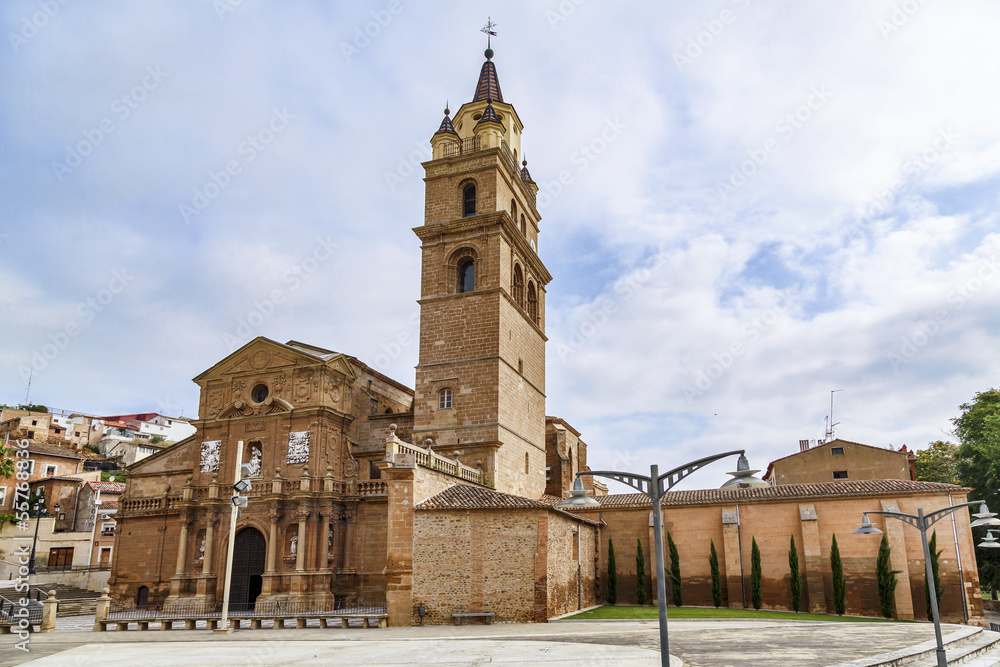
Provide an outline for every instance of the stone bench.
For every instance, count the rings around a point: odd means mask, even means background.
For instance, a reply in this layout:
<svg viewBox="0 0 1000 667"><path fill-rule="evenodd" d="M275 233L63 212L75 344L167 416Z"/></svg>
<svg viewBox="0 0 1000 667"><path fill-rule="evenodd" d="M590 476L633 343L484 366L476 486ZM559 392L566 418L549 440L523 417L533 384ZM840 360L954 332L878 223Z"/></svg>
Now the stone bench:
<svg viewBox="0 0 1000 667"><path fill-rule="evenodd" d="M376 620L379 628L387 628L388 614L350 614L346 615L317 613L301 615L273 615L251 617L239 615L227 619L231 629L240 629L242 621L250 621L250 629L261 629L263 620L273 620L273 629L282 629L287 627L286 622L294 619L296 628L305 628L308 620L319 620L321 628L336 627L335 622L339 620L341 628L348 628L350 620L361 620L363 628L370 628L372 619ZM199 619L206 621L206 629L213 630L217 629L220 623L220 618L189 617L181 618L174 616L167 618L151 616L143 619L115 619L95 620L95 631L105 631L112 627L119 631L129 630L131 624L135 624L137 630L149 630L149 623L160 622L160 630L175 630L175 624L182 623L185 630L196 630Z"/></svg>
<svg viewBox="0 0 1000 667"><path fill-rule="evenodd" d="M479 613L453 613L451 615L456 625L461 625L465 619L481 619L488 624L492 624L495 614L490 612L481 612Z"/></svg>

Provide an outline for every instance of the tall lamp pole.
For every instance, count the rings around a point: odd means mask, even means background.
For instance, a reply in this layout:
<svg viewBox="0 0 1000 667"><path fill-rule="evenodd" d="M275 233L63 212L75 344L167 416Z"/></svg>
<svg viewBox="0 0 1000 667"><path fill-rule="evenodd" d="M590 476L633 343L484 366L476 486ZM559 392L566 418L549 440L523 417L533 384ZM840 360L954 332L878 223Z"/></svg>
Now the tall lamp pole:
<svg viewBox="0 0 1000 667"><path fill-rule="evenodd" d="M28 566L28 574L36 574L35 566L36 546L37 542L40 519L48 515L43 496L39 500L34 512L36 520L36 524Z"/></svg>
<svg viewBox="0 0 1000 667"><path fill-rule="evenodd" d="M872 511L864 513L860 527L852 534L879 534L883 532L870 523L867 514L876 514L900 520L920 530L925 562L925 575L929 593L931 611L937 645L936 656L938 667L947 667L946 653L944 648L930 551L927 534L928 529L939 520L961 508L980 505L980 512L972 515L978 518L969 527L993 526L1000 526L1000 522L995 513L990 513L985 504L980 501L972 501L947 507L927 514L921 507L916 515L889 511Z"/></svg>
<svg viewBox="0 0 1000 667"><path fill-rule="evenodd" d="M731 473L737 477L726 484L733 488L769 485L765 482L751 476L755 471L750 471L745 455L745 450L735 450L690 462L660 475L657 465L650 465L650 476L615 471L581 471L576 473L576 480L568 498L560 502L557 507L570 510L574 508L600 505L597 501L585 495L590 492L582 488L582 476L602 477L621 482L638 490L652 500L654 533L660 642L662 667L670 666L666 598L665 573L662 537L662 522L660 501L666 492L683 479L700 468L728 456L739 455L738 473Z"/></svg>

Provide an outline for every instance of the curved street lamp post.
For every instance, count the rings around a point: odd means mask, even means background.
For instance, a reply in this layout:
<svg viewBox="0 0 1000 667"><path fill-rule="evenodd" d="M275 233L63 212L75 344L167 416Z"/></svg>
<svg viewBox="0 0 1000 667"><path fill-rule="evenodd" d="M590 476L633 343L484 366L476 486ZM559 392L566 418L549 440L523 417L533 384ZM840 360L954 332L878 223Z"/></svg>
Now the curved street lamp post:
<svg viewBox="0 0 1000 667"><path fill-rule="evenodd" d="M751 471L743 450L735 450L690 462L659 475L657 465L650 465L650 476L615 471L583 471L576 473L576 479L569 497L558 503L557 507L570 510L575 507L600 506L597 500L586 496L590 491L583 489L582 476L602 477L621 482L638 490L652 501L653 513L658 609L662 667L670 667L667 621L666 596L662 534L661 500L665 493L683 479L700 468L726 457L740 455L737 472L731 473L734 477L723 488L746 488L769 485L752 475L758 471Z"/></svg>
<svg viewBox="0 0 1000 667"><path fill-rule="evenodd" d="M936 590L933 575L931 557L927 535L928 529L942 518L962 508L979 505L981 511L972 515L978 518L969 527L999 527L1000 522L995 513L990 513L986 505L980 501L972 501L947 507L927 514L921 507L916 515L890 511L871 511L863 513L862 524L851 534L879 534L883 532L871 524L867 514L876 514L900 520L920 530L925 562L925 576L929 591L930 603L937 645L936 656L938 667L948 667L942 636ZM989 538L993 534L989 533L981 547L991 545Z"/></svg>

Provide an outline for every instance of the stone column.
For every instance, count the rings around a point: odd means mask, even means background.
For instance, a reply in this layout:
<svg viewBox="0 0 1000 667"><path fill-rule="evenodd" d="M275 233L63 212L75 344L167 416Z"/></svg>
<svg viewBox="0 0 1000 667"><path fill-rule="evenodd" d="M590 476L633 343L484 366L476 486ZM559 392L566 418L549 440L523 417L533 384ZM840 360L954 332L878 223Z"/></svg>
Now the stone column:
<svg viewBox="0 0 1000 667"><path fill-rule="evenodd" d="M274 508L268 511L269 529L269 534L266 559L266 574L272 574L276 573L276 566L278 551L277 525L281 517L281 513L278 509Z"/></svg>
<svg viewBox="0 0 1000 667"><path fill-rule="evenodd" d="M191 515L185 512L180 515L180 530L176 570L175 577L185 576L187 571L187 554L188 532L188 525L191 520Z"/></svg>
<svg viewBox="0 0 1000 667"><path fill-rule="evenodd" d="M883 520L885 533L891 550L890 557L890 568L897 571L897 584L894 594L894 602L897 618L910 620L914 619L914 612L906 550L904 530L906 526L903 522L893 519ZM894 500L881 500L881 509L884 511L899 512L898 502ZM871 515L875 518L879 515Z"/></svg>
<svg viewBox="0 0 1000 667"><path fill-rule="evenodd" d="M412 603L413 507L414 465L386 467L382 471L388 477L387 488L388 533L387 538L387 563L385 569L388 624L395 627L411 626ZM348 551L345 555L345 568L350 564ZM351 531L351 523L347 523L347 532ZM351 541L348 534L348 550Z"/></svg>
<svg viewBox="0 0 1000 667"><path fill-rule="evenodd" d="M726 589L729 608L740 609L744 608L743 586L742 557L740 549L739 518L738 509L734 507L722 510L723 540L722 565L725 571L720 573L726 582Z"/></svg>
<svg viewBox="0 0 1000 667"><path fill-rule="evenodd" d="M342 564L341 571L345 573L354 573L353 561L354 523L355 515L348 512L341 513L341 518L344 527L342 533L343 540L342 553Z"/></svg>
<svg viewBox="0 0 1000 667"><path fill-rule="evenodd" d="M298 522L298 536L296 550L295 572L299 574L305 571L305 554L307 547L306 543L307 533L307 522L311 514L309 507L300 507L297 511L296 515Z"/></svg>
<svg viewBox="0 0 1000 667"><path fill-rule="evenodd" d="M101 596L97 599L95 607L95 622L92 630L96 632L105 631L105 626L99 622L104 621L108 618L111 599L109 594L111 590L107 587L103 587Z"/></svg>
<svg viewBox="0 0 1000 667"><path fill-rule="evenodd" d="M206 517L205 530L205 547L203 567L203 575L211 575L214 571L214 562L213 558L214 550L214 530L218 515L214 512L209 512Z"/></svg>
<svg viewBox="0 0 1000 667"><path fill-rule="evenodd" d="M823 572L828 569L828 564L823 563L816 510L814 504L799 504L800 524L802 535L802 548L805 558L806 593L808 597L809 609L810 613L827 613L823 579Z"/></svg>
<svg viewBox="0 0 1000 667"><path fill-rule="evenodd" d="M319 562L316 567L321 571L329 572L329 539L331 520L333 518L335 510L332 506L327 506L322 508L321 513L322 520L320 534Z"/></svg>

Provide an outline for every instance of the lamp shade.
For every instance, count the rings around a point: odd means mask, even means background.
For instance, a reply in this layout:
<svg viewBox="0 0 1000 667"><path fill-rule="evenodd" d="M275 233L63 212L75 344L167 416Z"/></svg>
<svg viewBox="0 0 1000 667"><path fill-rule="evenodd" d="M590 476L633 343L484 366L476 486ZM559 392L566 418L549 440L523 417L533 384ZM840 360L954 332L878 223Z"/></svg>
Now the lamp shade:
<svg viewBox="0 0 1000 667"><path fill-rule="evenodd" d="M760 470L752 470L745 455L741 454L739 458L736 471L727 473L734 477L722 485L720 489L728 490L756 488L765 488L770 487L769 483L754 475Z"/></svg>
<svg viewBox="0 0 1000 667"><path fill-rule="evenodd" d="M1000 519L998 519L996 513L990 512L986 504L982 503L977 513L973 513L972 516L976 517L976 520L971 523L969 527L1000 527Z"/></svg>
<svg viewBox="0 0 1000 667"><path fill-rule="evenodd" d="M866 513L864 513L862 521L859 525L859 528L851 534L880 534L883 532L871 523Z"/></svg>
<svg viewBox="0 0 1000 667"><path fill-rule="evenodd" d="M569 497L562 500L556 506L557 508L566 509L586 507L599 507L600 503L593 498L587 497L591 491L583 488L582 478L577 477L574 483L573 489L568 491Z"/></svg>
<svg viewBox="0 0 1000 667"><path fill-rule="evenodd" d="M976 546L979 548L1000 548L1000 540L994 535L992 531L988 531L987 537L985 537L981 543Z"/></svg>

